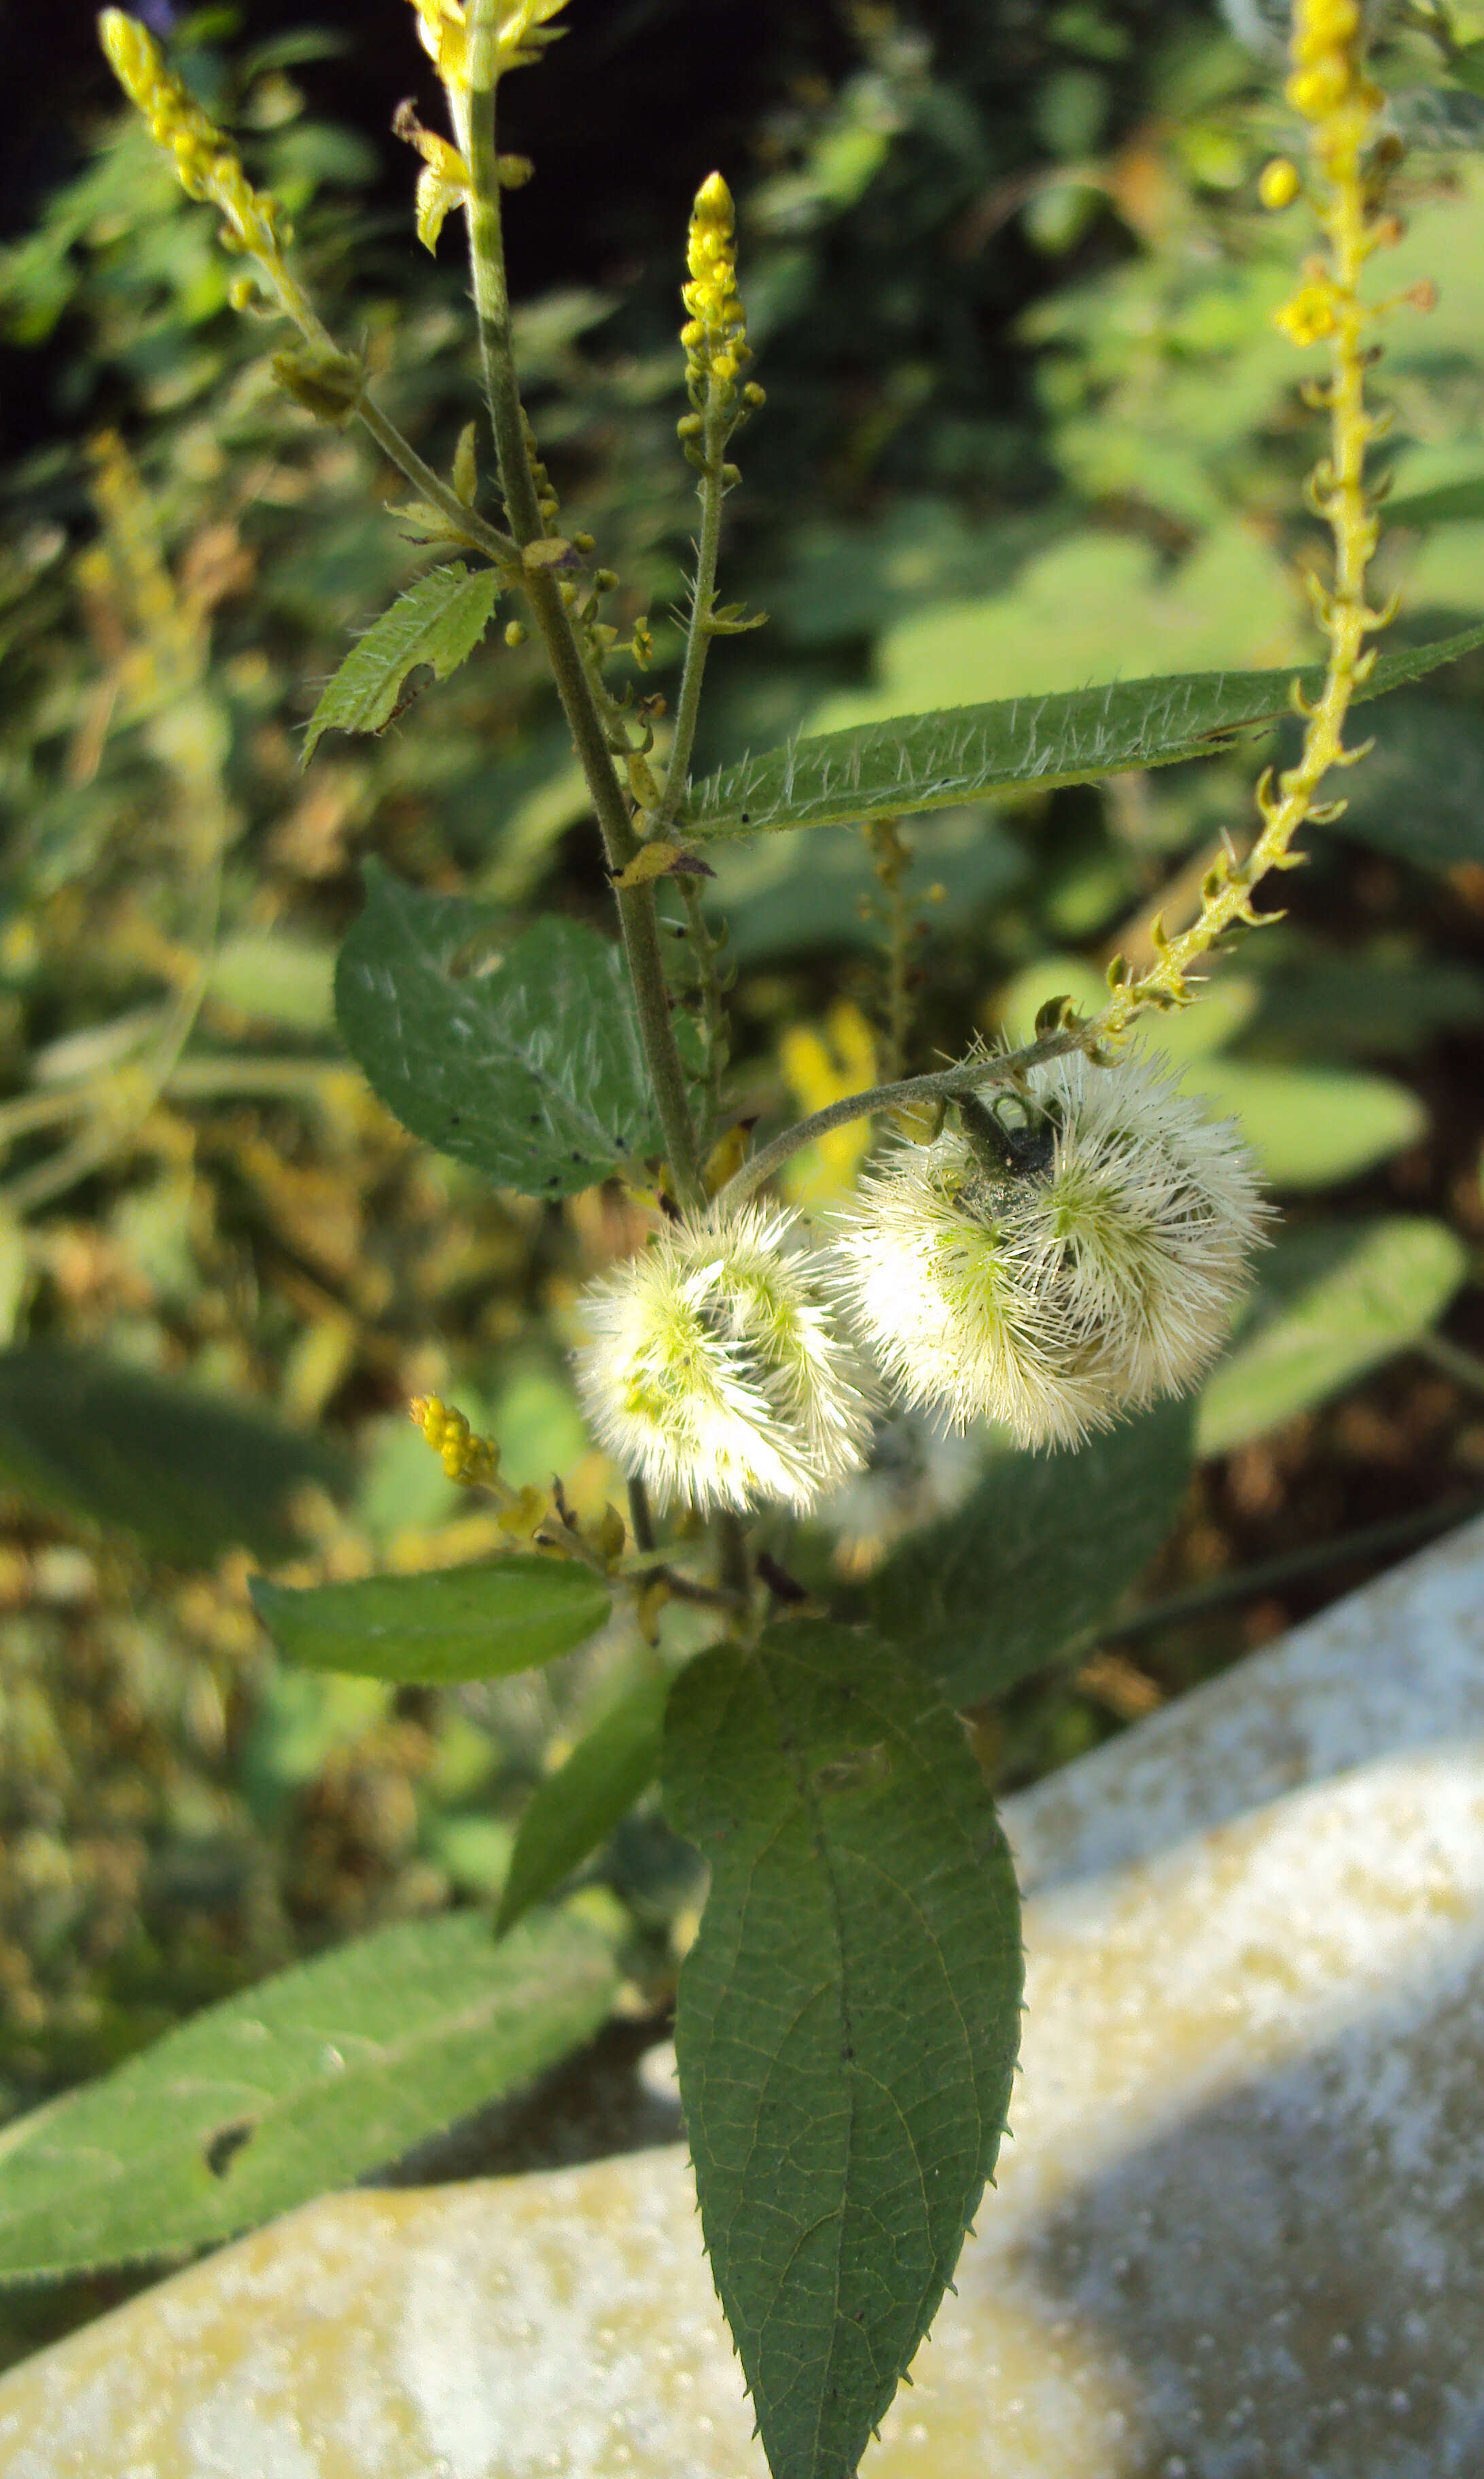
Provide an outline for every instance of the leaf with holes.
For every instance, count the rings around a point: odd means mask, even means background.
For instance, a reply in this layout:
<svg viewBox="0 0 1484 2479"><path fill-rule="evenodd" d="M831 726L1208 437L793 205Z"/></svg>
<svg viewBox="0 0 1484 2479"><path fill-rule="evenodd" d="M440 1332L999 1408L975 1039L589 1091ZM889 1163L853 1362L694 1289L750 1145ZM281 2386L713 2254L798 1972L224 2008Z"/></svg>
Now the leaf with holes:
<svg viewBox="0 0 1484 2479"><path fill-rule="evenodd" d="M364 911L342 948L335 981L340 1031L380 1099L411 1132L504 1187L546 1198L569 1195L664 1149L650 1087L636 1012L621 950L589 927L557 917L543 918L514 940L490 969L477 969L480 949L487 950L497 917L462 898L424 896L371 864Z"/></svg>
<svg viewBox="0 0 1484 2479"><path fill-rule="evenodd" d="M875 1625L929 1671L949 1701L961 1707L986 1700L1049 1664L1080 1653L1124 1590L1134 1583L1172 1529L1181 1510L1193 1463L1191 1405L1166 1401L1071 1449L1048 1453L1006 1452L993 1458L977 1489L953 1515L912 1535L877 1570L870 1588Z"/></svg>
<svg viewBox="0 0 1484 2479"><path fill-rule="evenodd" d="M381 730L394 718L409 674L425 664L443 680L469 657L483 637L500 589L500 578L492 567L469 572L461 561L435 569L413 584L373 623L345 656L320 695L308 727L302 759L306 764L326 728L371 733Z"/></svg>
<svg viewBox="0 0 1484 2479"><path fill-rule="evenodd" d="M496 1943L486 1915L463 1913L383 1929L210 2008L111 2074L13 2123L0 2137L0 2280L26 2280L169 2255L219 2241L385 2164L462 2116L522 2086L589 2038L606 2017L617 1977L607 1942L586 1923L552 1913Z"/></svg>
<svg viewBox="0 0 1484 2479"><path fill-rule="evenodd" d="M712 1881L700 1931L680 1972L677 2030L680 2085L711 2267L745 2370L774 2479L849 2479L933 2317L998 2151L1018 2039L1022 1971L1017 1891L992 1803L960 1727L924 1677L875 1637L841 1626L799 1620L771 1629L753 1652L729 1645L698 1657L677 1679L667 1715L663 1776L667 1815L709 1865Z"/></svg>
<svg viewBox="0 0 1484 2479"><path fill-rule="evenodd" d="M501 1933L535 1904L549 1898L571 1873L608 1838L658 1774L668 1679L647 1679L625 1695L576 1747L558 1770L542 1782L520 1826L498 1913L497 1930Z"/></svg>
<svg viewBox="0 0 1484 2479"><path fill-rule="evenodd" d="M419 1573L374 1576L305 1588L289 1588L256 1576L250 1588L259 1614L286 1654L306 1668L405 1682L435 1683L507 1675L560 1656L589 1640L606 1621L612 1597L587 1565L531 1553L509 1553L488 1564Z"/></svg>
<svg viewBox="0 0 1484 2479"><path fill-rule="evenodd" d="M1192 674L1118 681L1106 686L945 709L802 739L723 770L692 789L679 822L691 839L908 816L982 800L1017 788L1048 789L1209 754L1235 733L1276 721L1291 711L1292 671ZM1368 699L1413 681L1484 645L1484 625L1439 642L1384 655L1357 696ZM1321 674L1300 675L1312 695L1320 691Z"/></svg>

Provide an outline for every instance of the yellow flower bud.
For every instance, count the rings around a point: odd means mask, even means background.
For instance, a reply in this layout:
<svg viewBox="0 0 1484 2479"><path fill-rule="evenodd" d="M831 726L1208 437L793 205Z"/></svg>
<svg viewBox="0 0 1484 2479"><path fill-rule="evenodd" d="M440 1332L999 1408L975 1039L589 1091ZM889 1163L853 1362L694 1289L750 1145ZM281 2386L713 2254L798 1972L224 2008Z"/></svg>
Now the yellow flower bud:
<svg viewBox="0 0 1484 2479"><path fill-rule="evenodd" d="M1289 159L1280 157L1269 162L1264 168L1259 181L1259 194L1262 204L1272 212L1287 208L1298 196L1301 184L1297 168Z"/></svg>

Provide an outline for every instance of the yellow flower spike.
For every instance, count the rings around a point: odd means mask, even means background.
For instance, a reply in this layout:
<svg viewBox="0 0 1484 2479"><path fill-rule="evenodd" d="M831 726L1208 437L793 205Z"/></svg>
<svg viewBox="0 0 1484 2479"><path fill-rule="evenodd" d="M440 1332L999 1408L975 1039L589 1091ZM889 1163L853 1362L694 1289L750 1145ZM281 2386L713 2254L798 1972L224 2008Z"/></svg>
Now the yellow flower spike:
<svg viewBox="0 0 1484 2479"><path fill-rule="evenodd" d="M1393 614L1370 607L1365 579L1380 535L1376 498L1367 486L1366 455L1378 427L1364 399L1367 370L1375 357L1369 330L1398 304L1365 300L1359 287L1369 257L1399 239L1399 220L1386 209L1384 192L1398 150L1378 143L1385 98L1367 73L1365 26L1358 0L1295 0L1288 100L1309 124L1310 199L1326 245L1324 255L1305 264L1297 290L1274 312L1274 322L1296 345L1327 345L1328 372L1301 389L1305 402L1330 416L1330 445L1311 477L1308 503L1329 527L1334 545L1332 583L1310 573L1304 579L1329 650L1324 683L1318 699L1294 698L1306 724L1299 759L1277 779L1267 770L1254 792L1262 828L1241 865L1208 874L1197 917L1190 928L1156 945L1156 960L1149 972L1120 983L1097 1026L1100 1038L1118 1038L1139 1008L1181 1000L1190 967L1232 929L1275 918L1253 907L1252 893L1267 872L1298 865L1303 856L1290 849L1302 825L1324 813L1319 789L1331 770L1352 764L1365 752L1345 745L1343 732L1351 702L1375 655L1366 642ZM1266 205L1283 205L1296 192L1297 170L1283 159L1266 168L1260 187Z"/></svg>
<svg viewBox="0 0 1484 2479"><path fill-rule="evenodd" d="M729 405L741 366L752 357L746 341L745 313L737 294L734 249L734 206L729 187L720 172L711 173L696 194L688 231L687 265L689 278L680 294L688 317L679 336L686 354L688 387L694 402L703 409L711 388Z"/></svg>
<svg viewBox="0 0 1484 2479"><path fill-rule="evenodd" d="M465 1416L435 1397L416 1398L409 1405L409 1415L430 1447L440 1455L448 1479L471 1486L496 1482L500 1451L493 1440L473 1434Z"/></svg>
<svg viewBox="0 0 1484 2479"><path fill-rule="evenodd" d="M458 0L412 0L418 18L418 36L450 96L467 97L471 88L471 30L469 10ZM559 38L560 30L546 31L550 22L565 5L565 0L507 0L496 9L494 32L496 80L508 69L536 63L544 46Z"/></svg>
<svg viewBox="0 0 1484 2479"><path fill-rule="evenodd" d="M215 204L226 219L223 240L259 261L282 301L298 297L282 258L289 236L275 200L252 188L235 152L179 78L166 65L160 48L146 27L118 9L104 10L98 21L101 45L121 86L147 120L156 142L174 156L177 175L189 195Z"/></svg>

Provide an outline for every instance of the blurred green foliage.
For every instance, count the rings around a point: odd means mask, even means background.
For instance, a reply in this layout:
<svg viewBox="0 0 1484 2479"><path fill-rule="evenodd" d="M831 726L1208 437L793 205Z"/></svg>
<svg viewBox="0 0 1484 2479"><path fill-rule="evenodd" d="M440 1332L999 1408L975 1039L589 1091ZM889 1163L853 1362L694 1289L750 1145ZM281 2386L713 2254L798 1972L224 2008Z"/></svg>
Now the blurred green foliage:
<svg viewBox="0 0 1484 2479"><path fill-rule="evenodd" d="M408 1396L438 1388L499 1438L514 1484L562 1471L576 1505L599 1510L617 1484L583 1438L563 1366L575 1291L634 1230L612 1189L533 1206L407 1142L337 1053L331 970L371 854L428 895L478 894L518 931L536 904L602 928L607 900L577 777L532 650L498 643L370 738L331 734L301 772L304 723L350 641L428 562L383 510L404 488L354 439L320 429L270 383L275 331L226 307L232 266L132 119L111 112L0 265L0 328L46 397L44 432L0 477L0 2114L116 2060L201 2004L359 1928L498 1893L531 1790L641 1679L603 1641L537 1675L440 1691L280 1670L250 1615L246 1551L292 1545L291 1582L456 1565L493 1537L403 1417ZM512 248L547 276L519 311L533 414L570 530L589 529L623 580L615 620L653 619L658 684L669 685L693 498L673 437L682 214L714 141L741 199L745 293L770 407L750 432L724 582L773 621L716 658L702 763L727 763L793 730L1155 670L1283 663L1313 654L1302 578L1320 551L1298 491L1316 438L1268 311L1292 274L1296 223L1257 210L1255 173L1285 134L1263 75L1214 13L1119 0L861 5L795 21L747 127L706 103L648 168L634 145L585 216L584 78L624 83L678 23L672 6L615 11L596 64L576 35L521 108L539 177L512 207ZM1484 969L1484 661L1374 711L1378 748L1289 903L1169 1038L1191 1084L1246 1119L1289 1216L1250 1318L1200 1414L1207 1460L1143 1597L1221 1581L1266 1554L1479 1492L1484 1418L1457 1352L1478 1351ZM923 1061L1081 988L1245 826L1261 743L1204 762L944 816L914 829L901 916ZM179 29L176 53L295 218L306 274L338 334L362 341L389 408L441 471L473 404L473 356L460 271L410 246L412 162L306 99L369 71L333 28L257 43L217 11ZM1484 612L1484 173L1453 143L1416 154L1398 283L1438 275L1438 311L1397 319L1387 363L1398 515L1381 563L1419 639ZM886 1058L890 924L863 840L838 829L728 850L714 893L738 960L736 1102L751 1116L830 1099L861 1045ZM1016 1691L982 1723L981 1756L1010 1785L1064 1759L1310 1605L1302 1587ZM900 1427L796 1553L801 1574L860 1583L913 1521L947 1518L982 1480L982 1450ZM600 1863L628 1906L630 1992L662 2012L697 1896L690 1859L643 1808ZM229 1402L277 1441L283 1482L232 1532L198 1444ZM13 1405L44 1398L76 1470L45 1472ZM417 74L412 42L374 64L378 115ZM1453 1370L1402 1353L1452 1311ZM1437 61L1409 37L1392 83L1436 85ZM848 1145L806 1168L825 1199L859 1158Z"/></svg>

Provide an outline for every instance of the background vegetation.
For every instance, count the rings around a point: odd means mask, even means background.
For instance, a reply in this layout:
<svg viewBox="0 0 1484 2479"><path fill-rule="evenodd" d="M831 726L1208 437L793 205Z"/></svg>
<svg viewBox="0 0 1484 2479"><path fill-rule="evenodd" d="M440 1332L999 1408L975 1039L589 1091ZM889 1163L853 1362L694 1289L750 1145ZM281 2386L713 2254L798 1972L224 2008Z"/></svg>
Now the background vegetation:
<svg viewBox="0 0 1484 2479"><path fill-rule="evenodd" d="M581 1435L563 1358L576 1288L632 1235L616 1190L548 1209L490 1191L403 1137L336 1052L329 972L371 853L419 884L605 921L606 891L579 783L531 649L493 653L414 703L382 736L297 752L318 681L425 556L382 513L403 487L353 440L318 428L269 385L267 333L227 306L234 266L91 64L90 26L56 43L19 88L45 98L12 164L0 292L7 460L0 480L0 2116L117 2060L202 2004L374 1922L425 1915L497 1891L531 1787L624 1681L613 1647L493 1687L432 1693L280 1670L247 1606L253 1563L296 1578L457 1562L493 1537L405 1420L406 1398L436 1388L499 1435L513 1480L568 1472L578 1503L600 1507L615 1482ZM740 196L749 321L770 404L747 434L724 583L772 620L714 661L704 765L810 727L1146 671L1287 662L1313 651L1301 576L1319 549L1298 494L1315 437L1268 311L1292 281L1295 227L1257 209L1256 171L1285 135L1271 77L1210 10L1122 0L769 6L632 0L583 12L540 78L511 84L511 138L538 166L509 215L533 410L569 525L594 531L669 668L693 499L675 443L680 245L692 190L719 163ZM1484 1499L1480 1064L1484 1064L1484 670L1476 657L1385 706L1344 826L1283 889L1290 907L1171 1033L1196 1086L1243 1117L1285 1210L1253 1308L1199 1412L1202 1463L1179 1524L1115 1627L979 1719L980 1758L1004 1788L1062 1763ZM1259 747L1190 766L947 817L907 831L908 951L895 957L871 852L847 829L735 849L715 886L739 974L737 1091L748 1115L825 1102L888 1065L905 973L924 1061L1079 988L1247 822ZM293 212L318 294L367 345L397 418L444 467L475 397L463 276L412 241L413 159L387 129L400 93L435 112L405 6L252 4L177 21L175 55ZM1394 520L1384 560L1419 638L1484 615L1484 187L1467 82L1397 107L1419 147L1397 283L1436 275L1440 306L1393 331ZM616 2054L658 2032L699 1896L688 1852L642 1810L608 1847L590 1899L629 1921ZM861 1581L903 1528L961 1499L987 1451L899 1425L806 1543L812 1572ZM6 2309L13 2355L118 2292L99 2281ZM794 1194L826 1205L859 1159L855 1128L790 1168ZM1436 49L1398 38L1393 87L1436 82Z"/></svg>

